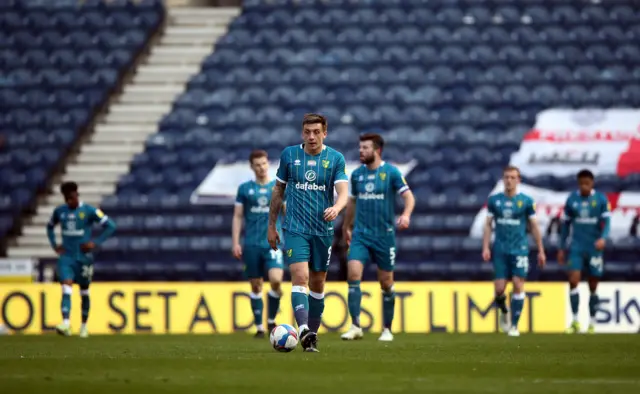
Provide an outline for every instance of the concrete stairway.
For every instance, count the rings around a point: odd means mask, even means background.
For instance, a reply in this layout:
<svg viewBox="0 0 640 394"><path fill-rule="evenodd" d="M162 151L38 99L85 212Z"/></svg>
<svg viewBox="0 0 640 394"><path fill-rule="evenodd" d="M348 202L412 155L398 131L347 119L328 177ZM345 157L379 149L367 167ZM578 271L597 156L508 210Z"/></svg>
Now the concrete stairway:
<svg viewBox="0 0 640 394"><path fill-rule="evenodd" d="M129 171L129 166L135 155L143 151L146 139L157 131L157 125L161 118L171 110L172 102L183 92L190 77L198 72L204 58L212 52L213 45L225 32L230 22L241 11L236 8L180 8L169 8L166 27L159 41L153 44L148 57L137 69L134 78L124 86L123 94L114 101L105 117L96 126L91 138L82 146L78 155L67 164L65 172L53 186L53 194L48 196L37 209L37 213L23 229L23 235L16 240L16 246L9 247L8 256L18 258L51 258L55 256L47 241L45 227L55 207L63 202L58 188L62 182L71 180L78 183L81 198L85 203L98 206L104 196L114 193L118 179Z"/></svg>

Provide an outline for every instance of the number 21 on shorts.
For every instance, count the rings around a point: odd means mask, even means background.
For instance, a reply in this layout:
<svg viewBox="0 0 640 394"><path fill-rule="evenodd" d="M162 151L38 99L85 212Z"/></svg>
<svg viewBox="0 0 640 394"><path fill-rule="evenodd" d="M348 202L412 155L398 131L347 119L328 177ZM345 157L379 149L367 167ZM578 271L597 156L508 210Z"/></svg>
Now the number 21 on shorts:
<svg viewBox="0 0 640 394"><path fill-rule="evenodd" d="M396 252L396 248L394 247L390 247L389 250L389 256L390 264L392 267L395 266Z"/></svg>
<svg viewBox="0 0 640 394"><path fill-rule="evenodd" d="M518 269L522 269L526 272L528 272L529 266L529 260L528 256L516 256L516 266Z"/></svg>
<svg viewBox="0 0 640 394"><path fill-rule="evenodd" d="M332 246L331 246L328 248L327 257L328 255L326 265L328 267L330 264L331 256Z"/></svg>

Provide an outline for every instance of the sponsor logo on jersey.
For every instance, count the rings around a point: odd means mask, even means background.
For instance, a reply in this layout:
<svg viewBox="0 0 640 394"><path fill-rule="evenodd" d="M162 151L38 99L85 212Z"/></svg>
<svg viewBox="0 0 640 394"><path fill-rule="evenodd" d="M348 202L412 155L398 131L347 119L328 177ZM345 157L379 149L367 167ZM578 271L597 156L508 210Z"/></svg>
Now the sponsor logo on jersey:
<svg viewBox="0 0 640 394"><path fill-rule="evenodd" d="M306 182L304 183L297 183L295 184L295 188L299 190L310 191L326 191L326 186L324 185L320 185L320 186L314 183L310 183Z"/></svg>
<svg viewBox="0 0 640 394"><path fill-rule="evenodd" d="M373 192L375 188L375 187L374 183L367 183L365 186L365 190L368 192Z"/></svg>
<svg viewBox="0 0 640 394"><path fill-rule="evenodd" d="M505 218L498 218L497 221L497 223L502 225L517 226L521 224L521 222L519 219Z"/></svg>
<svg viewBox="0 0 640 394"><path fill-rule="evenodd" d="M309 170L305 172L305 179L310 182L314 182L317 178L317 174L312 170Z"/></svg>
<svg viewBox="0 0 640 394"><path fill-rule="evenodd" d="M358 195L358 199L365 200L384 200L385 198L384 194L366 193L359 193Z"/></svg>

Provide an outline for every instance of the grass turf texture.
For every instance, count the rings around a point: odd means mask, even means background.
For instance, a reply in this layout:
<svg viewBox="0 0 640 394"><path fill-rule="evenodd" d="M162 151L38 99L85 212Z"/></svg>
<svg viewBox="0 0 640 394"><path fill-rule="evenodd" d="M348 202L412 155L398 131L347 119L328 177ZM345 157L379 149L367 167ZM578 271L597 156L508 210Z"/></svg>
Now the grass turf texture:
<svg viewBox="0 0 640 394"><path fill-rule="evenodd" d="M375 334L368 334L363 341L342 342L337 334L320 335L320 354L303 353L299 348L290 353L276 353L266 340L256 340L245 334L222 336L95 336L85 340L78 338L13 336L0 338L0 392L16 394L45 393L49 394L204 393L360 393L424 392L435 393L560 393L565 394L640 393L640 335L524 335L519 338L510 338L505 335L397 335L394 343L379 343Z"/></svg>

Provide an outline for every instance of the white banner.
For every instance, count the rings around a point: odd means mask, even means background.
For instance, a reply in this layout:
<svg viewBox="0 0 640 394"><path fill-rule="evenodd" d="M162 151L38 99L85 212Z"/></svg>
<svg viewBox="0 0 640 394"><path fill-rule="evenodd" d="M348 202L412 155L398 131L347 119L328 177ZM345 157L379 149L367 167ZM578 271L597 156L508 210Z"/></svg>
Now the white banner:
<svg viewBox="0 0 640 394"><path fill-rule="evenodd" d="M31 259L22 259L0 258L0 282L32 282L35 268L35 261Z"/></svg>
<svg viewBox="0 0 640 394"><path fill-rule="evenodd" d="M595 333L637 333L640 329L640 284L631 282L627 283L621 282L612 282L610 283L600 283L597 291L600 301L598 309L595 316L596 320ZM578 315L582 330L586 330L590 322L589 305L588 306L590 293L587 282L579 284L580 298L580 307ZM566 321L567 328L573 319L569 298L567 294L566 305L567 314Z"/></svg>
<svg viewBox="0 0 640 394"><path fill-rule="evenodd" d="M608 195L612 208L610 238L621 238L629 236L634 220L640 213L640 193L636 192L623 192L621 193ZM570 192L560 192L539 188L524 184L519 185L519 191L532 197L536 203L537 219L541 232L545 234L549 228L553 219L560 216L564 208L564 204ZM483 226L487 216L487 210L484 206L476 216L470 231L470 236L476 238L482 238ZM490 195L503 191L504 187L502 181L500 180Z"/></svg>
<svg viewBox="0 0 640 394"><path fill-rule="evenodd" d="M586 168L597 174L617 174L623 176L627 174L640 172L640 162L637 157L640 153L640 110L630 109L612 109L608 110L594 109L581 110L549 109L538 114L535 125L531 131L526 134L518 152L514 153L511 158L511 164L519 167L523 176L535 177L541 175L566 176L574 175L579 171Z"/></svg>
<svg viewBox="0 0 640 394"><path fill-rule="evenodd" d="M244 182L254 179L254 174L250 167L248 162L235 162L233 163L220 163L215 166L191 195L191 200L192 204L208 204L225 205L234 203L238 187ZM403 164L394 163L405 177L415 166L415 161ZM270 162L269 175L271 179L275 179L276 172L279 164L276 160L275 162ZM347 162L345 169L348 175L362 164L358 162Z"/></svg>

